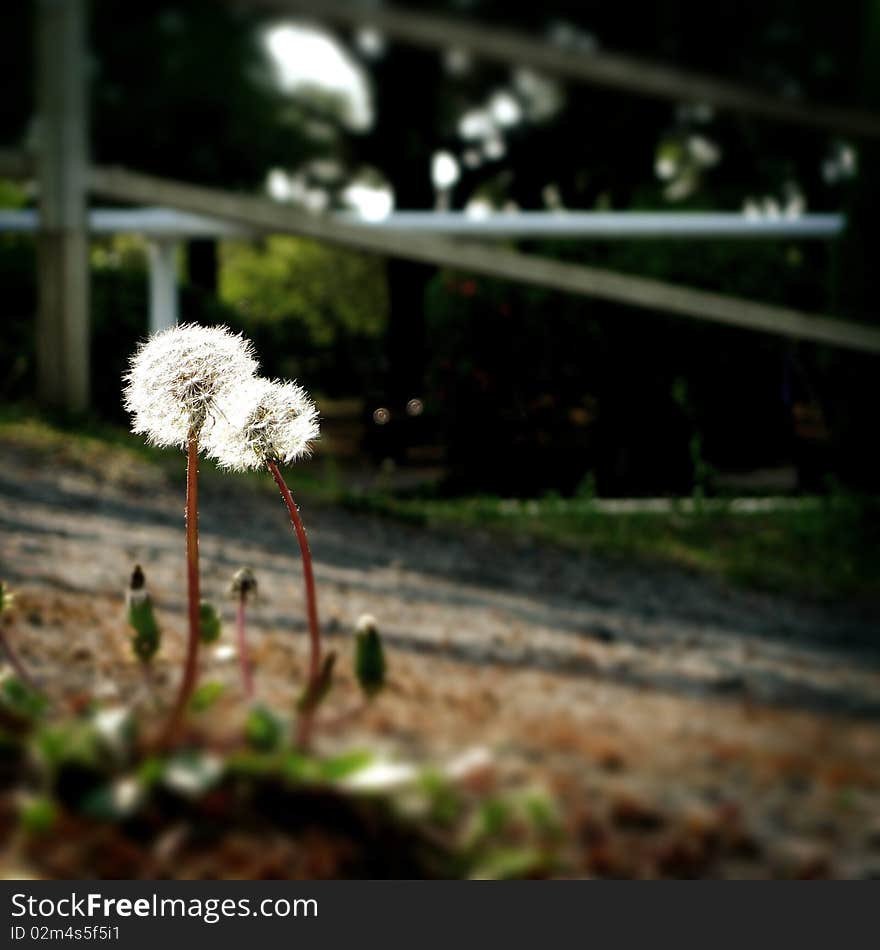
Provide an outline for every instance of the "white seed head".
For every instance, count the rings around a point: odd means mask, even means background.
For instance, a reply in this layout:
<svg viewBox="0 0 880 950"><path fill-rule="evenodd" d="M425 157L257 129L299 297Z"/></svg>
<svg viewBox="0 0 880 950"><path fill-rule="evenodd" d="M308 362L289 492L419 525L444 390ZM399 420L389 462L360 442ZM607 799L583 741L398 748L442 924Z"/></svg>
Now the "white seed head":
<svg viewBox="0 0 880 950"><path fill-rule="evenodd" d="M124 378L123 400L125 408L132 414L132 432L146 435L152 444L185 446L191 430L202 431L206 424L215 421L217 402L231 389L252 378L258 367L250 342L225 327L204 327L190 323L162 331L141 344L131 359L129 370Z"/></svg>
<svg viewBox="0 0 880 950"><path fill-rule="evenodd" d="M216 423L206 435L207 452L224 468L239 471L264 467L268 460L287 464L310 453L310 444L319 435L318 412L305 390L295 383L252 378L228 393L220 404Z"/></svg>

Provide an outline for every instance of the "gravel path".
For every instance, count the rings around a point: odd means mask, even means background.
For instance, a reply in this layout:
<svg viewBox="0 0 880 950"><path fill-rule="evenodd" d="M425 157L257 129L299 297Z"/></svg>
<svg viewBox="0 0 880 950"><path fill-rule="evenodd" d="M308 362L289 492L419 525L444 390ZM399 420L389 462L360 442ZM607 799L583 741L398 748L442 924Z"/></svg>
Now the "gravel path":
<svg viewBox="0 0 880 950"><path fill-rule="evenodd" d="M755 876L880 875L880 639L876 613L815 607L724 587L677 571L623 569L591 558L478 536L441 536L381 519L306 505L303 513L314 549L321 612L329 640L348 668L351 629L361 612L376 615L389 647L393 681L386 697L354 727L326 730L327 745L370 739L394 753L441 759L475 746L487 749L506 778L550 785L566 807L575 864L592 872L626 876L684 873ZM182 497L161 470L139 465L123 452L88 462L61 451L0 442L0 574L19 594L9 632L36 673L70 697L97 688L101 696L140 688L128 654L121 593L133 563L143 564L166 630L162 678L175 676L184 625ZM234 569L248 563L258 575L262 594L254 610L256 674L261 696L274 703L292 703L305 653L303 604L293 539L278 497L248 481L208 473L202 484L203 593L232 612L224 593ZM205 658L206 675L236 683L235 661L228 646ZM344 676L337 703L342 709L355 697L351 682Z"/></svg>

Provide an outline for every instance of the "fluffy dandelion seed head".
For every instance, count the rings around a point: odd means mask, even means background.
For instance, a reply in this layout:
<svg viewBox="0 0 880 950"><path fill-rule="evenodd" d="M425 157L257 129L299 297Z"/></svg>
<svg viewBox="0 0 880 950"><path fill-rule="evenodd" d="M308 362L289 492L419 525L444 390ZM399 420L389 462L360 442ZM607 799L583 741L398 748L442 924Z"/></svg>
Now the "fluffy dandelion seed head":
<svg viewBox="0 0 880 950"><path fill-rule="evenodd" d="M207 451L221 467L237 471L261 468L270 460L287 464L310 453L310 444L319 435L318 412L305 390L295 383L253 378L229 393L223 400L216 424L207 435Z"/></svg>
<svg viewBox="0 0 880 950"><path fill-rule="evenodd" d="M162 331L141 344L131 359L129 370L125 376L123 394L125 408L132 414L132 432L146 435L151 443L164 446L172 445L185 446L191 431L201 432L215 421L217 402L230 390L253 378L258 367L250 342L224 327L204 327L189 323Z"/></svg>

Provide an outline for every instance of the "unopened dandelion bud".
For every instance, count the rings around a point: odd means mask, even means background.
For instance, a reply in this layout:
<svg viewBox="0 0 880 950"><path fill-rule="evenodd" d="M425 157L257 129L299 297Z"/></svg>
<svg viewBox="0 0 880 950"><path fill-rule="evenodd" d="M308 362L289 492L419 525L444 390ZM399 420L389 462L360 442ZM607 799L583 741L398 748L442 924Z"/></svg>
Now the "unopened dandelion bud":
<svg viewBox="0 0 880 950"><path fill-rule="evenodd" d="M359 686L368 700L373 698L384 688L386 677L386 664L383 647L375 619L370 615L363 615L358 621L356 628L355 661L355 671Z"/></svg>
<svg viewBox="0 0 880 950"><path fill-rule="evenodd" d="M242 567L234 573L230 587L230 593L235 597L247 600L257 596L258 590L258 584L253 570L249 567Z"/></svg>
<svg viewBox="0 0 880 950"><path fill-rule="evenodd" d="M256 578L252 569L248 567L243 567L235 572L230 589L230 593L237 598L236 625L239 657L245 694L249 699L253 693L253 684L250 658L247 643L246 609L249 598L256 597L258 588Z"/></svg>
<svg viewBox="0 0 880 950"><path fill-rule="evenodd" d="M216 642L220 638L222 627L221 620L218 611L210 602L202 601L200 605L200 633L202 642L208 644Z"/></svg>
<svg viewBox="0 0 880 950"><path fill-rule="evenodd" d="M148 663L160 648L161 632L156 620L151 598L145 586L145 577L140 565L136 565L132 574L127 592L127 614L128 622L135 632L131 642L133 651L140 661Z"/></svg>

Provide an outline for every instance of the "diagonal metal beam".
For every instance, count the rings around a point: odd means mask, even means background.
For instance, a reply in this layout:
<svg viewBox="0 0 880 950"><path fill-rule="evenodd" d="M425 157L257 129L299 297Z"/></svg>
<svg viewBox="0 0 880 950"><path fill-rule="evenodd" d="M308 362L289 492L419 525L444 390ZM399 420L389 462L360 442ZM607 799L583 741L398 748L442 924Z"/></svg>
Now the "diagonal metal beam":
<svg viewBox="0 0 880 950"><path fill-rule="evenodd" d="M345 223L330 218L301 212L269 200L157 178L119 168L92 168L89 181L92 191L114 199L145 204L157 203L198 214L204 214L263 231L296 235L380 255L396 257L610 301L645 309L795 338L810 340L880 354L880 329L861 324L644 278L438 236L428 236Z"/></svg>

